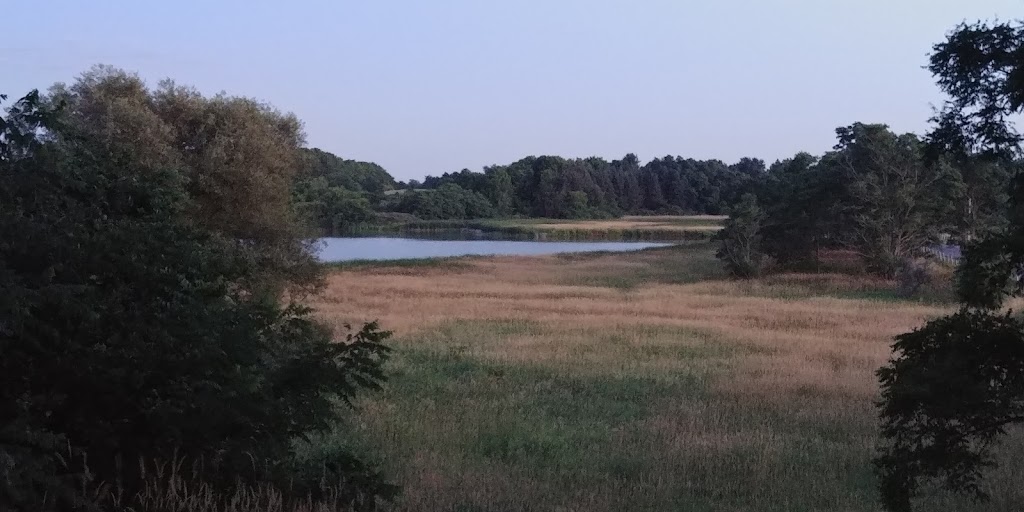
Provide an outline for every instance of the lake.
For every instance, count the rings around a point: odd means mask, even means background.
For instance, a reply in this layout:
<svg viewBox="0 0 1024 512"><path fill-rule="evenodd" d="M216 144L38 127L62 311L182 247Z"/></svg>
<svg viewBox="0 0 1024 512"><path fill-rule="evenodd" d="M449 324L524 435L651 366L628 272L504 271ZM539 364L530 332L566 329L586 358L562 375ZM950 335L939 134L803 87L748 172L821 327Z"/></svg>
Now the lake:
<svg viewBox="0 0 1024 512"><path fill-rule="evenodd" d="M552 242L530 241L466 240L431 240L408 238L385 237L320 238L318 257L322 262L338 262L360 260L393 260L481 255L539 255L607 251L623 252L672 245L667 243L645 242Z"/></svg>

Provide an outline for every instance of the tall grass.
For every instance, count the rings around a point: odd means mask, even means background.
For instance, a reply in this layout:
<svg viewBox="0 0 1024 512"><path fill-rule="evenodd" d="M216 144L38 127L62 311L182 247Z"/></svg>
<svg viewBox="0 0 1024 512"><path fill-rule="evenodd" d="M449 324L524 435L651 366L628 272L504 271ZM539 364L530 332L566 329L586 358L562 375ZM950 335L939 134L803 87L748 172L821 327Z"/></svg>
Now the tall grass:
<svg viewBox="0 0 1024 512"><path fill-rule="evenodd" d="M205 479L199 465L190 465L180 458L167 461L149 461L141 459L133 476L141 482L138 492L128 493L120 482L94 482L83 480L84 495L92 498L93 503L105 511L122 512L343 512L355 510L367 510L373 507L372 502L364 502L347 490L343 482L320 481L322 491L316 496L309 494L297 497L291 489L283 489L270 484L249 484L239 481L230 486L216 485Z"/></svg>
<svg viewBox="0 0 1024 512"><path fill-rule="evenodd" d="M317 307L322 318L336 324L376 319L396 331L398 349L386 393L363 402L354 425L357 443L376 454L405 490L391 510L486 511L541 510L878 511L871 460L877 442L875 370L890 357L890 338L950 309L946 303L879 295L896 283L840 274L779 276L751 282L727 281L715 261L711 244L697 243L636 253L534 257L467 258L457 267L351 269L334 273ZM1018 511L1024 492L1015 482L1024 467L1024 436L1015 436L1004 446L1004 465L985 482L995 500L980 506L937 492L925 495L922 510Z"/></svg>

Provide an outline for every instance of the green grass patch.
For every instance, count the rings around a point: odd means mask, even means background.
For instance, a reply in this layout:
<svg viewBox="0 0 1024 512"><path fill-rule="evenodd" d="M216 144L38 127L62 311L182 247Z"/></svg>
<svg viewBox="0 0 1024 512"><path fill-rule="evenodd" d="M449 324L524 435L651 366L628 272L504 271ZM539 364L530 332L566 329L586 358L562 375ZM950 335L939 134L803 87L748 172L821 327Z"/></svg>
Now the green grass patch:
<svg viewBox="0 0 1024 512"><path fill-rule="evenodd" d="M793 281L786 281L783 274L779 280L773 280L771 275L765 280L747 281L741 288L745 295L792 300L800 300L817 297L829 297L845 299L874 301L898 304L906 304L910 303L937 306L949 306L957 303L952 282L933 282L910 295L899 294L896 282L879 282L869 279L862 283L834 283L829 274L823 274L820 279Z"/></svg>
<svg viewBox="0 0 1024 512"><path fill-rule="evenodd" d="M618 255L610 255L598 253L570 254L562 255L558 257L570 265L575 262L599 260L603 258L609 259L609 266L605 268L598 267L592 270L573 275L567 279L565 284L613 288L627 290L648 284L687 284L707 280L726 278L723 267L715 257L715 245L710 242L687 242L665 247L645 249L631 254L628 260L621 260ZM624 261L629 265L615 265Z"/></svg>
<svg viewBox="0 0 1024 512"><path fill-rule="evenodd" d="M393 413L374 419L381 422L364 433L372 444L379 429L401 434L391 438L402 442L399 453L425 449L438 453L446 453L481 464L502 463L524 472L562 475L567 478L581 478L581 472L601 479L618 456L614 441L619 431L649 416L665 400L672 398L707 398L706 381L694 375L681 374L672 380L638 375L572 375L546 366L488 361L458 353L405 348L398 353L393 375L382 400ZM442 418L432 413L441 401L447 405Z"/></svg>

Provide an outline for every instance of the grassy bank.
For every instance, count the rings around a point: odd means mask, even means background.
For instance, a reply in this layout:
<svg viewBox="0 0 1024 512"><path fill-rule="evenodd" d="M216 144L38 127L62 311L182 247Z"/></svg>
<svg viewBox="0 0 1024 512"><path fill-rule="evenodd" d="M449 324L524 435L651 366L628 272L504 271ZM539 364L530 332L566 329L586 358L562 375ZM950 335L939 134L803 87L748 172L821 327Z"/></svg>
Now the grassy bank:
<svg viewBox="0 0 1024 512"><path fill-rule="evenodd" d="M357 439L321 439L322 443L350 443L379 456L383 466L405 490L394 511L655 510L718 511L878 511L871 461L876 441L876 370L890 356L889 339L949 310L950 305L896 299L890 282L842 275L787 275L743 283L724 279L709 243L693 243L635 253L533 257L462 258L457 265L382 265L354 267L335 272L316 308L333 325L377 319L396 332L393 378L383 393L359 404ZM921 510L1010 511L1024 501L1018 476L1024 469L1024 441L1019 435L1004 446L1005 466L986 481L994 501L979 506L931 492Z"/></svg>
<svg viewBox="0 0 1024 512"><path fill-rule="evenodd" d="M462 230L472 230L495 236L512 238L554 240L659 240L663 241L708 240L722 225L724 218L719 216L633 216L606 220L526 219L486 219L476 220L410 221L381 224L369 224L353 227L351 231L358 234L377 233L399 233L422 234L441 233Z"/></svg>

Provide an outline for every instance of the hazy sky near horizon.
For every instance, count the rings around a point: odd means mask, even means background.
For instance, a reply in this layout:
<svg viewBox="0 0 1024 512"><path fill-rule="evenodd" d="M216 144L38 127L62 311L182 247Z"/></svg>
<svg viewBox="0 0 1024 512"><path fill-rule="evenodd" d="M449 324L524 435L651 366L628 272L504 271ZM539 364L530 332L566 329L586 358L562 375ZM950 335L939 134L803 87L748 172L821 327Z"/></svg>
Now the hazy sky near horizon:
<svg viewBox="0 0 1024 512"><path fill-rule="evenodd" d="M633 151L644 161L670 154L732 162L746 155L771 161L805 151L819 154L834 145L834 128L857 121L886 123L900 131L925 132L932 107L943 100L925 66L931 46L962 20L1023 17L1024 0L701 0L505 0L219 1L181 0L173 2L36 0L33 20L8 18L0 48L0 92L15 95L72 79L95 63L109 64L139 73L150 85L167 76L209 94L218 92L255 97L302 118L309 143L343 157L378 162L401 180L486 165L509 163L527 155L600 156L613 160Z"/></svg>

